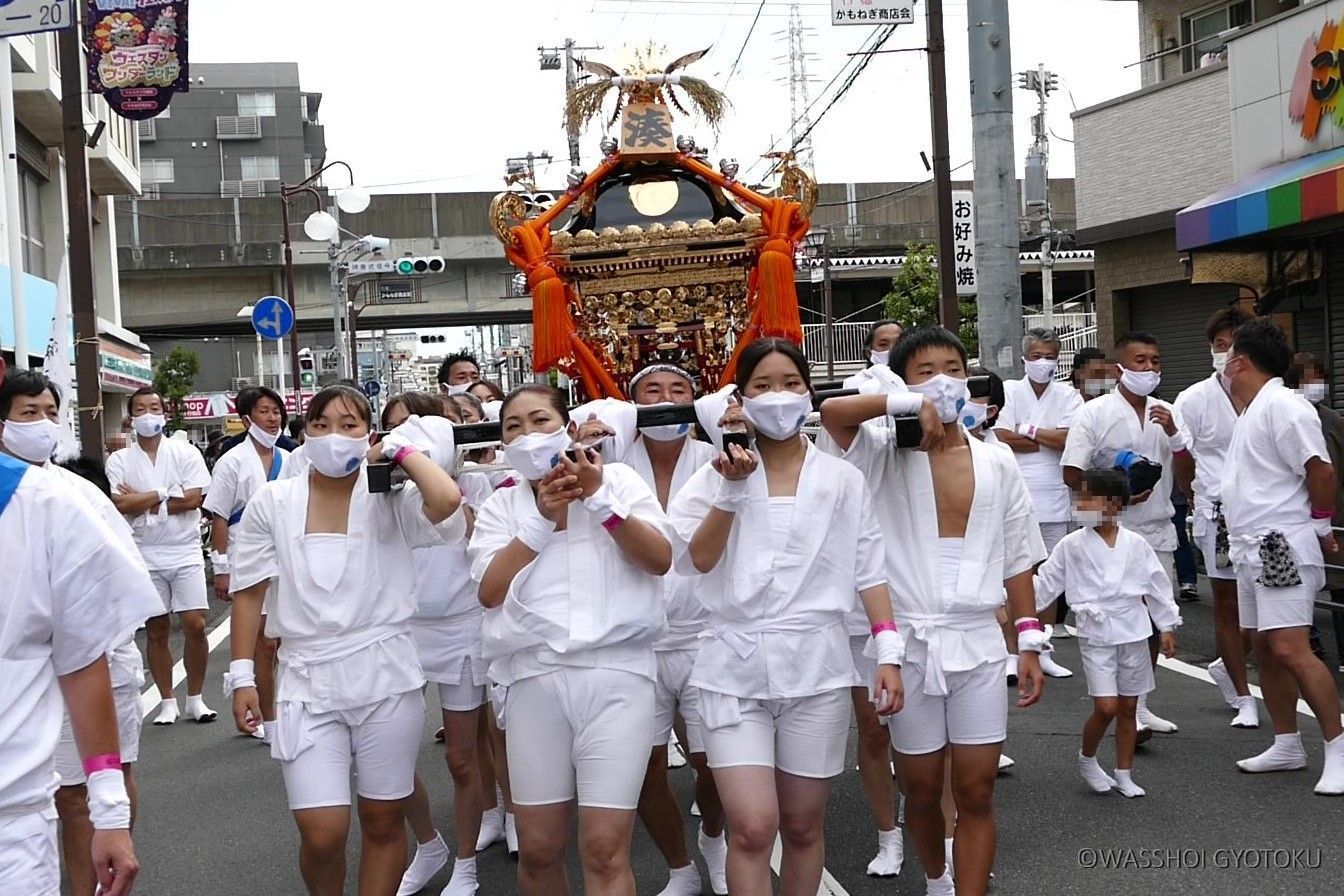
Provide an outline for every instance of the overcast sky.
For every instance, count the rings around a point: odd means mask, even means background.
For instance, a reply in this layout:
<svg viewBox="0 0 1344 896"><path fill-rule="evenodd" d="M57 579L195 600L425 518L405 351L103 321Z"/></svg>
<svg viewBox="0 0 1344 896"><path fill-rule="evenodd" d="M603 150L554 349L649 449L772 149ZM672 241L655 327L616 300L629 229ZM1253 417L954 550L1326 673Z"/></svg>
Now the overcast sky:
<svg viewBox="0 0 1344 896"><path fill-rule="evenodd" d="M563 74L538 71L537 47L575 40L603 46L589 57L619 67L630 48L656 38L671 58L712 45L710 54L688 70L722 88L746 39L736 73L725 86L734 107L717 140L701 122L680 126L711 146L712 157L737 156L746 170L776 139L787 144L790 121L785 0L768 0L752 31L758 0L389 0L379 3L305 0L196 0L191 7L191 59L200 62L296 61L304 89L324 93L320 116L326 128L328 158L349 161L362 183L380 192L498 190L506 157L547 150L557 159L542 185L560 183L569 164L562 125ZM1107 0L1011 0L1011 49L1015 72L1042 63L1060 76L1062 90L1052 97L1048 125L1061 139L1073 136L1069 112L1138 88L1138 48L1136 3ZM922 52L878 55L813 132L818 179L828 181L922 180L927 176L918 154L930 146L926 61ZM872 29L829 25L829 0L799 0L800 13L812 32L806 36L815 115L836 91L824 89ZM953 166L971 161L965 0L945 0ZM1018 169L1028 143L1035 96L1015 90ZM925 26L920 3L916 25L900 27L885 48L922 46ZM1073 175L1071 145L1052 139L1051 175ZM581 148L587 169L598 156L599 124L582 138Z"/></svg>

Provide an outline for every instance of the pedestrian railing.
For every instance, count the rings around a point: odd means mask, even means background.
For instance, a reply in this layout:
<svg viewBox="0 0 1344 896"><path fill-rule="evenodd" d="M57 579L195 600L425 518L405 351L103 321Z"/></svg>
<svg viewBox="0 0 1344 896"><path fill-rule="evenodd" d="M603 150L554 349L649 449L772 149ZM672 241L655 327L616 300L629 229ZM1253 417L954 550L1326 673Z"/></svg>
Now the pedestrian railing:
<svg viewBox="0 0 1344 896"><path fill-rule="evenodd" d="M837 362L854 361L866 361L868 356L867 341L868 333L871 327L871 323L835 323L833 337L835 354L832 360ZM805 324L803 328L804 332L804 352L809 361L814 363L827 361L826 324Z"/></svg>

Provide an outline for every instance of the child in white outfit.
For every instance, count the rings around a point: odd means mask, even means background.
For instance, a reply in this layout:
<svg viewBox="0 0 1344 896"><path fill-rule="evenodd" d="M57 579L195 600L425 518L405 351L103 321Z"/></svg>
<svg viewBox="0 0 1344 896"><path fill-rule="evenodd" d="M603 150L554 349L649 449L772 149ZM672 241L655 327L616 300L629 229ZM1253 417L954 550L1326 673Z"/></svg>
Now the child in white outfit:
<svg viewBox="0 0 1344 896"><path fill-rule="evenodd" d="M1035 582L1037 607L1046 607L1065 591L1078 620L1078 634L1089 694L1094 700L1094 711L1084 724L1082 749L1078 758L1080 773L1089 786L1100 794L1117 788L1126 798L1144 796L1145 790L1134 783L1131 774L1137 732L1136 711L1139 698L1155 688L1147 641L1155 623L1161 634L1161 650L1166 657L1174 656L1176 641L1173 629L1182 622L1166 574L1155 552L1141 536L1120 526L1116 519L1128 501L1128 484L1123 474L1109 470L1084 471L1074 499L1074 517L1080 528L1064 537L1037 572ZM1096 758L1098 746L1114 718L1115 722L1116 766L1113 779L1102 770Z"/></svg>

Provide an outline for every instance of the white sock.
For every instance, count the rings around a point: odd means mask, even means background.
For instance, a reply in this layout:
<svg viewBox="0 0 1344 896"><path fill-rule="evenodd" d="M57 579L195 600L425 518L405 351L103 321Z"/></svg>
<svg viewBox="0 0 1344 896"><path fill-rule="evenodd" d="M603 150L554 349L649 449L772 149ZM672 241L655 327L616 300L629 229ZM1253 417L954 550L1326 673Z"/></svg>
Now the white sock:
<svg viewBox="0 0 1344 896"><path fill-rule="evenodd" d="M449 855L449 849L437 830L434 839L424 843L418 843L411 861L405 871L397 892L399 896L408 896L423 889L435 875L446 865Z"/></svg>
<svg viewBox="0 0 1344 896"><path fill-rule="evenodd" d="M180 708L175 698L170 698L162 701L160 705L160 710L153 724L165 725L174 723L180 715Z"/></svg>
<svg viewBox="0 0 1344 896"><path fill-rule="evenodd" d="M441 892L439 896L471 896L477 892L479 886L477 872L476 858L473 856L469 858L459 858L454 863L452 875L449 882Z"/></svg>
<svg viewBox="0 0 1344 896"><path fill-rule="evenodd" d="M1131 775L1131 770L1116 769L1114 773L1117 788L1123 796L1130 798L1141 797L1145 795L1146 791L1133 782Z"/></svg>
<svg viewBox="0 0 1344 896"><path fill-rule="evenodd" d="M669 879L667 885L659 892L658 896L698 896L701 892L701 882L699 872L696 865L692 863L680 868L669 869Z"/></svg>
<svg viewBox="0 0 1344 896"><path fill-rule="evenodd" d="M1117 785L1116 780L1107 775L1101 768L1095 756L1091 757L1084 756L1080 751L1077 759L1080 774L1091 789L1097 793L1107 793Z"/></svg>
<svg viewBox="0 0 1344 896"><path fill-rule="evenodd" d="M1322 775L1314 789L1315 793L1322 795L1337 795L1344 794L1344 733L1324 744L1324 766Z"/></svg>

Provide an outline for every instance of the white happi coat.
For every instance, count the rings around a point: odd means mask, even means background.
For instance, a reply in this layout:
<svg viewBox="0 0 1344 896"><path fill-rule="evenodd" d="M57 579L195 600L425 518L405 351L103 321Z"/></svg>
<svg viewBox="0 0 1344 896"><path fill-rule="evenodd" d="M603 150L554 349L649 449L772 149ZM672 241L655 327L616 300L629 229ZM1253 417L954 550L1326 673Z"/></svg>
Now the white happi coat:
<svg viewBox="0 0 1344 896"><path fill-rule="evenodd" d="M162 436L153 461L140 445L138 438L132 437L128 446L113 453L106 463L106 474L115 494L118 485L125 484L138 493L164 488L171 497L182 497L187 490L198 489L209 491L210 476L201 454L193 445ZM169 515L166 500L155 509L127 518L144 561L150 570L170 570L194 565L204 567L199 528L200 514L196 511Z"/></svg>
<svg viewBox="0 0 1344 896"><path fill-rule="evenodd" d="M0 816L14 816L50 810L57 782L53 760L64 708L57 677L83 669L125 641L144 620L144 596L156 594L141 559L128 553L119 538L103 525L78 494L53 473L3 455L0 462L9 475L23 474L0 518L0 567L7 583L0 591L0 714Z"/></svg>
<svg viewBox="0 0 1344 896"><path fill-rule="evenodd" d="M1067 429L1071 426L1074 416L1083 405L1082 397L1070 384L1051 380L1038 398L1029 378L1004 382L1005 403L993 427L1014 432L1019 424L1026 423L1042 429ZM1014 454L1032 499L1037 519L1040 523L1069 522L1071 515L1070 494L1063 481L1060 452L1039 444L1037 451Z"/></svg>
<svg viewBox="0 0 1344 896"><path fill-rule="evenodd" d="M674 569L661 578L663 604L668 628L655 645L655 651L695 649L699 646L699 638L709 617L708 611L698 595L700 584L697 576L688 576ZM719 452L711 445L692 438L686 438L674 469L669 491L669 506L695 473L709 463ZM624 460L656 494L656 481L646 447L646 436L636 440Z"/></svg>
<svg viewBox="0 0 1344 896"><path fill-rule="evenodd" d="M1190 450L1195 460L1194 493L1194 533L1196 537L1203 537L1214 518L1213 505L1221 500L1223 467L1238 417L1231 397L1220 381L1219 374L1215 373L1181 392L1176 399L1174 406L1190 439Z"/></svg>
<svg viewBox="0 0 1344 896"><path fill-rule="evenodd" d="M912 649L907 651L907 662L926 663L925 692L935 696L946 693L945 672L967 671L985 663L1006 660L1007 652L994 611L1004 603L1004 580L1029 570L1046 556L1030 496L1013 455L1003 447L985 444L961 431L970 446L975 482L959 566L953 581L939 565L938 517L930 464L926 452L894 448L892 428L864 425L844 457L863 472L886 544L887 578L891 588L896 619Z"/></svg>
<svg viewBox="0 0 1344 896"><path fill-rule="evenodd" d="M203 511L222 517L227 523L234 515L243 511L250 500L268 481L270 470L263 462L256 449L256 445L250 436L246 440L220 457L213 470L210 486L203 503ZM285 478L285 467L288 463L289 454L277 446L272 451L281 459L278 479ZM228 526L228 548L232 551L237 523Z"/></svg>
<svg viewBox="0 0 1344 896"><path fill-rule="evenodd" d="M1309 402L1285 387L1281 378L1269 379L1237 421L1223 469L1222 503L1229 532L1231 555L1235 565L1260 569L1259 546L1262 537L1273 530L1284 534L1299 565L1321 567L1325 561L1311 515L1312 509L1305 479L1305 466L1312 457L1330 463L1318 412Z"/></svg>
<svg viewBox="0 0 1344 896"><path fill-rule="evenodd" d="M351 495L342 568L313 568L305 546L309 492L309 476L268 482L249 503L237 531L231 590L238 592L265 581L274 581L267 602L266 635L280 639L277 704L306 705L310 714L367 707L395 695L419 688L424 680L410 632L410 619L415 610L413 549L458 540L465 536L465 516L461 510L435 526L426 518L420 492L412 482L389 494L369 494L366 471L362 467ZM282 759L298 745L292 742L276 753ZM281 725L281 734L299 738L301 733Z"/></svg>
<svg viewBox="0 0 1344 896"><path fill-rule="evenodd" d="M735 701L705 701L706 693L753 699L784 699L804 697L862 684L854 669L844 618L854 606L857 592L886 582L882 539L862 478L852 466L808 444L794 499L794 510L782 552L772 545L771 511L765 466L760 465L749 479L750 501L735 517L725 550L717 565L697 581L696 590L711 614L689 683L702 689L701 711L712 716L715 706L734 707ZM696 472L668 508L679 538L677 568L695 575L688 545L711 508L723 477L709 465ZM708 727L732 724L732 720L705 717Z"/></svg>
<svg viewBox="0 0 1344 896"><path fill-rule="evenodd" d="M1161 631L1170 631L1181 624L1181 617L1172 595L1167 573L1153 550L1141 536L1121 526L1113 548L1092 528L1082 528L1065 536L1037 572L1035 578L1036 602L1038 609L1046 607L1062 593L1067 593L1070 607L1077 615L1079 636L1092 644L1110 646L1147 640L1151 633L1150 617Z"/></svg>
<svg viewBox="0 0 1344 896"><path fill-rule="evenodd" d="M1173 455L1166 432L1147 417L1154 407L1164 407L1171 411L1177 431L1184 429L1180 413L1170 405L1150 396L1146 399L1141 419L1117 387L1110 392L1086 403L1074 416L1061 460L1062 465L1085 470L1093 469L1097 454L1129 449L1162 466L1161 479L1144 502L1126 507L1120 517L1120 522L1143 536L1156 551L1174 551L1178 542L1173 520L1174 510L1171 496L1173 485Z"/></svg>
<svg viewBox="0 0 1344 896"><path fill-rule="evenodd" d="M483 626L483 654L490 663L490 679L504 685L566 666L617 668L655 680L656 668L652 646L665 628L659 580L635 566L601 525L603 520L576 501L569 505L566 531L553 536L536 558L513 578L502 605L485 611ZM497 490L481 505L468 551L473 579L479 584L497 553L513 541L519 519L541 517L533 487L527 482ZM626 519L636 518L654 527L671 542L672 531L654 493L633 470L621 463L603 465L604 488L608 488L614 512ZM539 567L565 571L563 581L542 581L533 575Z"/></svg>

